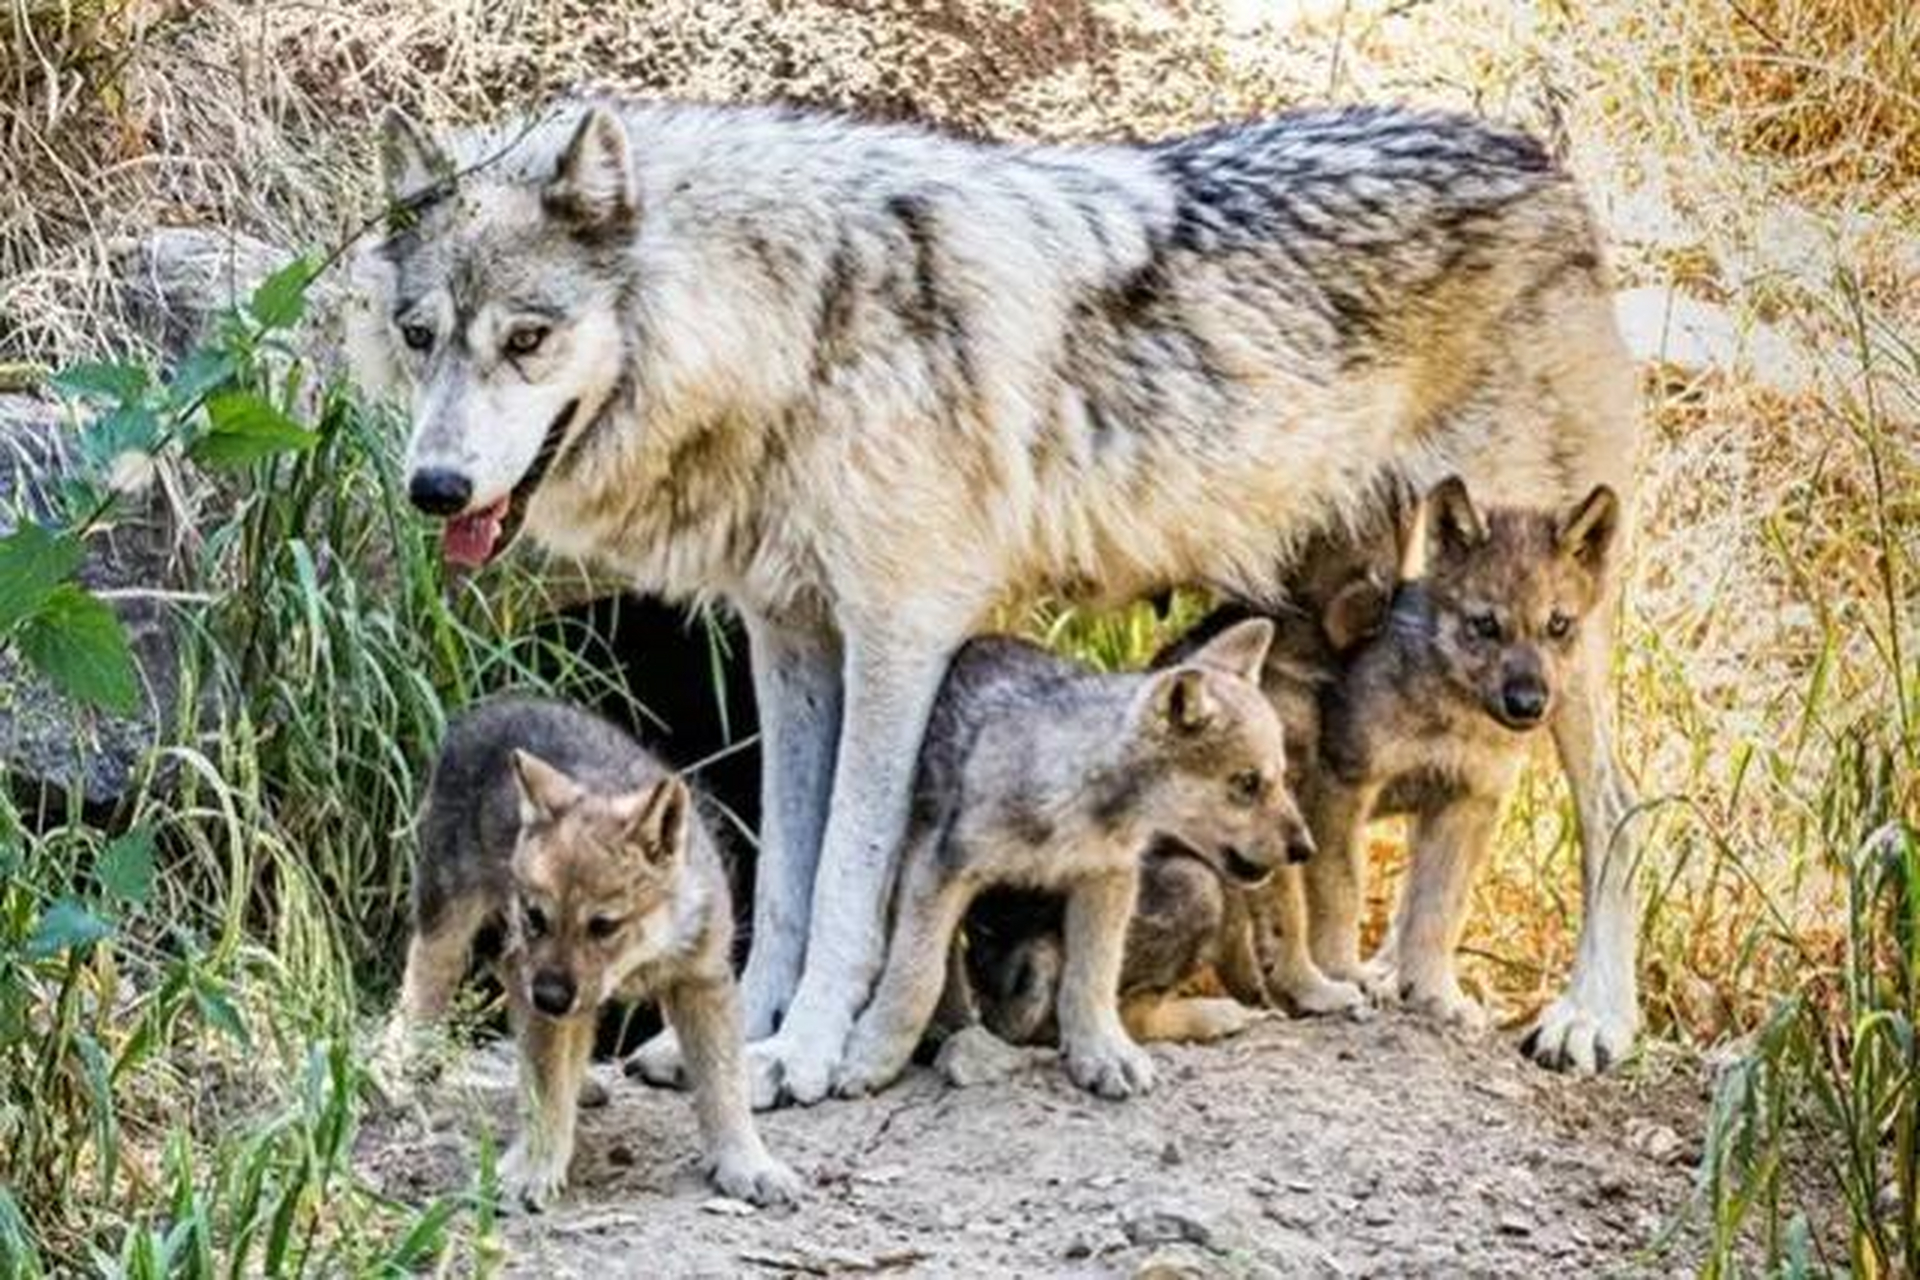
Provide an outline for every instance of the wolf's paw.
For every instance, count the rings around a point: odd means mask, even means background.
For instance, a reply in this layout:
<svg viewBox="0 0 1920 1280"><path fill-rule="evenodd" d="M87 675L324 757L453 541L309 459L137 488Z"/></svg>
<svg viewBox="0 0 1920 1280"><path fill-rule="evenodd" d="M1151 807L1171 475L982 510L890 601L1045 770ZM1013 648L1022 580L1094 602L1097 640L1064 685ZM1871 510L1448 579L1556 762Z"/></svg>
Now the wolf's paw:
<svg viewBox="0 0 1920 1280"><path fill-rule="evenodd" d="M1368 998L1360 986L1350 981L1330 979L1317 973L1306 979L1288 982L1274 987L1282 994L1297 1014L1304 1016L1318 1016L1350 1012L1364 1005Z"/></svg>
<svg viewBox="0 0 1920 1280"><path fill-rule="evenodd" d="M1155 1070L1150 1053L1120 1036L1069 1046L1065 1051L1065 1065L1070 1078L1080 1087L1105 1098L1122 1099L1150 1091L1155 1084Z"/></svg>
<svg viewBox="0 0 1920 1280"><path fill-rule="evenodd" d="M1392 963L1377 960L1370 962L1368 992L1376 1004L1401 1007L1416 1015L1472 1035L1482 1034L1490 1025L1490 1016L1485 1006L1464 991L1451 971L1429 974L1407 971Z"/></svg>
<svg viewBox="0 0 1920 1280"><path fill-rule="evenodd" d="M843 1033L826 1036L810 1036L791 1026L770 1038L750 1045L748 1050L754 1107L763 1110L788 1102L804 1106L813 1105L828 1097L839 1062Z"/></svg>
<svg viewBox="0 0 1920 1280"><path fill-rule="evenodd" d="M624 1067L625 1074L657 1087L683 1089L687 1084L682 1053L676 1033L669 1027L658 1033L627 1058Z"/></svg>
<svg viewBox="0 0 1920 1280"><path fill-rule="evenodd" d="M564 1156L534 1156L524 1142L517 1142L500 1162L499 1176L504 1208L537 1213L550 1206L566 1187L569 1160Z"/></svg>
<svg viewBox="0 0 1920 1280"><path fill-rule="evenodd" d="M411 1026L396 1015L384 1027L369 1056L368 1075L371 1083L388 1102L398 1104L410 1101L433 1074L434 1054L429 1048L431 1037L426 1031Z"/></svg>
<svg viewBox="0 0 1920 1280"><path fill-rule="evenodd" d="M709 1174L711 1182L725 1196L760 1206L791 1205L801 1196L802 1181L791 1168L762 1151L750 1153L731 1153L720 1156L712 1164Z"/></svg>
<svg viewBox="0 0 1920 1280"><path fill-rule="evenodd" d="M836 1097L851 1099L866 1097L885 1088L897 1078L904 1066L898 1054L889 1051L888 1047L877 1042L864 1041L857 1037L850 1047L845 1059L834 1073L833 1091Z"/></svg>
<svg viewBox="0 0 1920 1280"><path fill-rule="evenodd" d="M1545 1068L1583 1074L1602 1073L1626 1057L1633 1045L1636 1028L1632 1014L1607 1014L1583 1004L1570 993L1546 1007L1522 1041L1521 1051Z"/></svg>
<svg viewBox="0 0 1920 1280"><path fill-rule="evenodd" d="M940 1048L934 1064L935 1069L950 1087L967 1088L1002 1081L1011 1077L1029 1058L1030 1052L1002 1039L983 1025L971 1025L949 1035Z"/></svg>

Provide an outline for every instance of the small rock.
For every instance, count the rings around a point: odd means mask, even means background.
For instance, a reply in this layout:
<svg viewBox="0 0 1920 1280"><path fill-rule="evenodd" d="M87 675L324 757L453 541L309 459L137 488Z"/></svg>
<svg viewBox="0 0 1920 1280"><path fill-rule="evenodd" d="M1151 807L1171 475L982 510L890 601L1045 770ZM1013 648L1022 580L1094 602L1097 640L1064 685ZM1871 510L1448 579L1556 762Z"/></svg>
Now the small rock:
<svg viewBox="0 0 1920 1280"><path fill-rule="evenodd" d="M720 1216L743 1217L752 1215L757 1212L755 1206L747 1202L729 1197L715 1196L705 1200L699 1205L700 1211Z"/></svg>
<svg viewBox="0 0 1920 1280"><path fill-rule="evenodd" d="M1507 1213L1500 1216L1496 1224L1497 1229L1502 1235L1517 1236L1530 1236L1534 1230L1532 1222L1516 1213Z"/></svg>
<svg viewBox="0 0 1920 1280"><path fill-rule="evenodd" d="M1659 1163L1683 1163L1687 1157L1686 1144L1679 1134L1670 1126L1640 1119L1628 1121L1625 1134L1628 1147L1644 1157Z"/></svg>
<svg viewBox="0 0 1920 1280"><path fill-rule="evenodd" d="M1192 1260L1170 1252L1157 1252L1144 1260L1132 1274L1133 1280L1198 1280L1207 1273Z"/></svg>
<svg viewBox="0 0 1920 1280"><path fill-rule="evenodd" d="M1161 1165L1167 1167L1175 1167L1184 1163L1184 1154L1178 1140L1171 1137L1166 1143L1161 1152L1159 1158Z"/></svg>
<svg viewBox="0 0 1920 1280"><path fill-rule="evenodd" d="M1390 1226L1398 1216L1388 1204L1375 1200L1368 1203L1362 1214L1363 1221L1369 1226Z"/></svg>
<svg viewBox="0 0 1920 1280"><path fill-rule="evenodd" d="M935 1068L950 1085L959 1089L1005 1081L1027 1061L1027 1052L999 1038L982 1026L976 1024L953 1034L942 1044L935 1061Z"/></svg>
<svg viewBox="0 0 1920 1280"><path fill-rule="evenodd" d="M1138 1245L1189 1243L1211 1249L1215 1230L1198 1212L1190 1208L1166 1202L1156 1202L1124 1209L1121 1216L1121 1227L1130 1243Z"/></svg>
<svg viewBox="0 0 1920 1280"><path fill-rule="evenodd" d="M886 1186L897 1182L906 1172L905 1167L897 1164L856 1171L852 1176L852 1181L869 1185Z"/></svg>

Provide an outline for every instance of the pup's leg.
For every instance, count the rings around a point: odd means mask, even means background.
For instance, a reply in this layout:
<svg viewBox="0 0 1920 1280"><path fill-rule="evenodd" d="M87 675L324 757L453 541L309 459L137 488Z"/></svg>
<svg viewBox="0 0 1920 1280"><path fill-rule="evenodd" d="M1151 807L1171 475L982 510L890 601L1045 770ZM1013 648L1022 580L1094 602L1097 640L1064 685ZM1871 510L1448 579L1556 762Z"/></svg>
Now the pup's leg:
<svg viewBox="0 0 1920 1280"><path fill-rule="evenodd" d="M470 893L427 912L419 912L415 931L409 943L399 1000L385 1030L374 1064L375 1079L389 1092L404 1091L407 1076L412 1071L426 1034L443 1019L470 965L473 941L489 917L491 905L484 894Z"/></svg>
<svg viewBox="0 0 1920 1280"><path fill-rule="evenodd" d="M523 1124L520 1133L501 1164L500 1180L512 1203L537 1211L549 1205L566 1184L575 1142L576 1105L592 1048L595 1020L591 1013L556 1021L517 1007L514 1012L518 1033Z"/></svg>
<svg viewBox="0 0 1920 1280"><path fill-rule="evenodd" d="M1272 884L1257 889L1233 888L1226 891L1216 967L1222 983L1236 1000L1251 1007L1268 1008L1274 1004L1275 996L1268 986L1261 957L1261 926L1257 914L1263 910L1260 902L1276 890Z"/></svg>
<svg viewBox="0 0 1920 1280"><path fill-rule="evenodd" d="M1371 788L1353 788L1323 778L1302 788L1302 807L1318 851L1305 865L1310 955L1324 977L1353 984L1364 974L1359 954L1360 918L1365 905L1366 867L1363 828L1376 791Z"/></svg>
<svg viewBox="0 0 1920 1280"><path fill-rule="evenodd" d="M841 712L841 646L837 633L823 621L787 625L749 613L746 620L762 747L762 813L751 947L741 982L746 1036L756 1040L773 1033L798 984L807 950L807 930L816 866L827 816ZM652 1054L637 1067L650 1078L677 1076L677 1055L649 1045L641 1052Z"/></svg>
<svg viewBox="0 0 1920 1280"><path fill-rule="evenodd" d="M930 840L921 840L908 850L896 903L895 920L884 971L873 997L855 1026L835 1082L836 1093L844 1097L860 1097L885 1087L905 1069L939 1002L956 933L971 897L965 885L946 873Z"/></svg>
<svg viewBox="0 0 1920 1280"><path fill-rule="evenodd" d="M1282 998L1299 1014L1325 1014L1353 1009L1364 1003L1364 994L1355 982L1329 978L1315 961L1311 946L1313 927L1307 903L1307 869L1291 866L1281 868L1263 896L1271 927L1269 964L1266 973L1267 990ZM1329 856L1324 847L1317 857ZM1357 917L1352 927L1357 935Z"/></svg>
<svg viewBox="0 0 1920 1280"><path fill-rule="evenodd" d="M801 1104L815 1103L827 1095L851 1026L880 968L884 946L886 897L892 886L892 867L906 830L912 775L932 703L958 638L944 643L896 630L848 630L845 710L833 780L833 796L816 877L804 975L779 1033L754 1048L760 1069L777 1078L783 1096Z"/></svg>
<svg viewBox="0 0 1920 1280"><path fill-rule="evenodd" d="M1123 1098L1152 1088L1155 1074L1150 1055L1130 1039L1120 1018L1118 1002L1128 923L1137 893L1137 871L1131 869L1095 876L1073 886L1068 897L1065 937L1065 967L1061 981L1058 1012L1063 1056L1069 1074L1076 1084L1107 1098Z"/></svg>
<svg viewBox="0 0 1920 1280"><path fill-rule="evenodd" d="M758 1133L752 1114L738 999L730 977L681 984L670 989L664 999L665 1011L682 1045L712 1182L723 1194L757 1204L790 1203L800 1195L800 1180L792 1170L769 1154Z"/></svg>
<svg viewBox="0 0 1920 1280"><path fill-rule="evenodd" d="M1497 827L1499 796L1470 796L1421 815L1416 819L1408 877L1400 899L1391 936L1392 950L1381 948L1386 994L1436 1018L1476 1031L1486 1027L1486 1009L1460 989L1454 958L1464 929L1473 879Z"/></svg>
<svg viewBox="0 0 1920 1280"><path fill-rule="evenodd" d="M1583 922L1567 991L1545 1009L1523 1043L1523 1050L1547 1067L1585 1072L1604 1070L1630 1051L1639 1025L1635 960L1637 925L1636 879L1638 867L1637 840L1629 822L1635 802L1618 762L1605 704L1607 639L1597 634L1583 646L1578 662L1569 665L1565 695L1553 715L1552 732L1578 814L1582 852Z"/></svg>
<svg viewBox="0 0 1920 1280"><path fill-rule="evenodd" d="M1233 999L1215 997L1173 996L1162 993L1150 993L1126 998L1121 1009L1122 1022L1133 1039L1139 1043L1162 1042L1202 1043L1226 1038L1240 1033L1266 1015Z"/></svg>

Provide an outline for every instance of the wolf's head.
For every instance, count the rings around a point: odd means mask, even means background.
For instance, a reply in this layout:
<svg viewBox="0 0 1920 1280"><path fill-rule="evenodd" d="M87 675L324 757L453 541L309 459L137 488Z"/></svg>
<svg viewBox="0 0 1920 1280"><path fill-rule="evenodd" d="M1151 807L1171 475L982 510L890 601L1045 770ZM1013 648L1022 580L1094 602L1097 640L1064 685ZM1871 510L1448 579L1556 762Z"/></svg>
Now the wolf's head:
<svg viewBox="0 0 1920 1280"><path fill-rule="evenodd" d="M1258 684L1273 634L1272 622L1256 618L1226 629L1179 665L1153 674L1132 709L1138 743L1136 771L1144 793L1141 801L1155 829L1187 846L1215 868L1242 882L1257 883L1283 862L1303 862L1313 853L1312 841L1285 781L1286 761L1283 725Z"/></svg>
<svg viewBox="0 0 1920 1280"><path fill-rule="evenodd" d="M685 783L673 777L630 792L607 794L593 791L526 751L514 751L513 764L520 800L520 829L511 864L513 892L508 918L509 951L520 958L521 997L540 1015L557 1018L590 1013L611 996L636 963L657 951L672 920L672 903L687 844L692 800Z"/></svg>
<svg viewBox="0 0 1920 1280"><path fill-rule="evenodd" d="M1591 612L1603 597L1610 550L1618 525L1619 505L1612 490L1601 485L1564 513L1504 507L1478 511L1462 480L1450 478L1433 489L1426 504L1427 587L1433 607L1435 652L1450 688L1510 730L1526 731L1545 723Z"/></svg>
<svg viewBox="0 0 1920 1280"><path fill-rule="evenodd" d="M531 498L565 447L617 390L623 368L621 257L630 247L639 207L628 136L619 116L596 106L572 121L551 118L483 139L467 140L457 158L396 111L383 124L382 150L392 229L365 261L362 276L368 303L354 337L359 360L410 396L412 425L406 463L409 496L419 510L445 519L444 550L450 562L482 565L513 541Z"/></svg>

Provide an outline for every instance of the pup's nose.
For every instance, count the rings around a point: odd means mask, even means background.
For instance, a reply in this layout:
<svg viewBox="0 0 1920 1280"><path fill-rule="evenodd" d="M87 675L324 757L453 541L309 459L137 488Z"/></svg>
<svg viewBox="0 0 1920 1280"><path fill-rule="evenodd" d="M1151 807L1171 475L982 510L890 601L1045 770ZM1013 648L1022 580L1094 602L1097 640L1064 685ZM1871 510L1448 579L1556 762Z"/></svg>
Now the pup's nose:
<svg viewBox="0 0 1920 1280"><path fill-rule="evenodd" d="M1289 864L1298 865L1308 862L1317 852L1317 848L1311 836L1304 829L1293 833L1289 836L1286 845L1286 859Z"/></svg>
<svg viewBox="0 0 1920 1280"><path fill-rule="evenodd" d="M1523 679L1510 682L1504 686L1502 693L1503 707L1510 721L1517 724L1535 724L1544 716L1548 700L1547 689L1543 683L1534 679Z"/></svg>
<svg viewBox="0 0 1920 1280"><path fill-rule="evenodd" d="M563 1017L572 1010L577 989L571 978L563 974L553 973L541 973L534 978L531 988L532 1002L538 1011L551 1017Z"/></svg>
<svg viewBox="0 0 1920 1280"><path fill-rule="evenodd" d="M409 481L408 497L416 508L429 515L444 516L456 514L466 506L472 495L472 482L459 472L444 468L426 468L413 473Z"/></svg>

